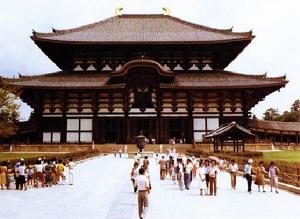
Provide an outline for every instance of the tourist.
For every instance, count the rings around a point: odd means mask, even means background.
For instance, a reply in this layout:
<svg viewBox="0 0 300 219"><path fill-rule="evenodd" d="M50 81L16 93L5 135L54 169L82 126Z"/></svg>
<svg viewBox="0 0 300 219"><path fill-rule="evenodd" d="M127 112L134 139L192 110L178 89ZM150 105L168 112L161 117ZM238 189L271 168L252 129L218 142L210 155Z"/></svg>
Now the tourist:
<svg viewBox="0 0 300 219"><path fill-rule="evenodd" d="M193 179L197 177L197 169L198 169L197 165L197 161L193 155L192 160L193 167L192 171L192 175Z"/></svg>
<svg viewBox="0 0 300 219"><path fill-rule="evenodd" d="M177 165L176 169L177 173L177 178L179 186L179 188L182 192L184 188L184 181L183 183L184 173L184 167L182 158L177 158Z"/></svg>
<svg viewBox="0 0 300 219"><path fill-rule="evenodd" d="M40 181L42 187L44 187L45 179L44 181L43 166L41 159L38 159L36 162L35 166L34 181L35 187L38 188L38 185Z"/></svg>
<svg viewBox="0 0 300 219"><path fill-rule="evenodd" d="M148 156L145 156L143 161L143 165L144 169L148 169L149 163L149 161Z"/></svg>
<svg viewBox="0 0 300 219"><path fill-rule="evenodd" d="M138 214L140 219L144 219L147 212L149 204L148 195L150 188L149 181L145 175L145 170L142 168L139 169L139 174L136 178L136 184L138 192Z"/></svg>
<svg viewBox="0 0 300 219"><path fill-rule="evenodd" d="M188 191L190 189L190 185L192 180L192 175L193 165L191 159L188 158L186 162L186 165L184 167L184 181L185 187Z"/></svg>
<svg viewBox="0 0 300 219"><path fill-rule="evenodd" d="M33 182L34 170L34 166L31 164L29 164L27 170L27 185L29 185L33 186Z"/></svg>
<svg viewBox="0 0 300 219"><path fill-rule="evenodd" d="M247 181L249 195L250 194L252 193L252 188L251 190L252 184L252 166L253 160L251 159L250 158L246 164L245 163L244 171L244 175Z"/></svg>
<svg viewBox="0 0 300 219"><path fill-rule="evenodd" d="M19 188L19 184L20 186L19 179L19 170L20 162L22 159L21 157L21 160L17 161L19 162L16 162L14 170L15 183L16 189L17 191Z"/></svg>
<svg viewBox="0 0 300 219"><path fill-rule="evenodd" d="M161 180L165 180L166 170L166 163L165 158L163 155L160 161L159 160L160 170L160 178Z"/></svg>
<svg viewBox="0 0 300 219"><path fill-rule="evenodd" d="M24 190L27 190L27 186L25 177L26 171L26 169L25 164L23 159L20 163L20 165L18 169L19 186L20 190L23 190L24 187Z"/></svg>
<svg viewBox="0 0 300 219"><path fill-rule="evenodd" d="M278 194L279 193L278 190L278 180L279 168L274 164L276 163L272 162L270 164L269 171L269 175L271 186L271 193L273 189L273 187L275 188L275 192Z"/></svg>
<svg viewBox="0 0 300 219"><path fill-rule="evenodd" d="M206 190L205 194L208 195L209 183L209 170L210 168L209 161L207 160L204 161L205 175L206 186Z"/></svg>
<svg viewBox="0 0 300 219"><path fill-rule="evenodd" d="M225 161L221 156L219 162L219 167L220 171L222 171L223 173L224 169Z"/></svg>
<svg viewBox="0 0 300 219"><path fill-rule="evenodd" d="M73 185L74 183L74 169L76 165L72 158L71 157L67 165L66 166L68 167L69 173L69 185Z"/></svg>
<svg viewBox="0 0 300 219"><path fill-rule="evenodd" d="M157 154L155 156L155 160L157 166L159 163L159 155Z"/></svg>
<svg viewBox="0 0 300 219"><path fill-rule="evenodd" d="M118 150L119 154L119 158L123 157L122 156L122 148L119 148L119 152Z"/></svg>
<svg viewBox="0 0 300 219"><path fill-rule="evenodd" d="M259 165L256 169L255 174L256 172L256 179L255 181L258 186L258 192L260 192L260 187L261 185L264 193L265 191L265 178L264 174L268 174L268 172L266 172L264 167L264 163L265 162L261 161L260 160Z"/></svg>
<svg viewBox="0 0 300 219"><path fill-rule="evenodd" d="M0 170L0 181L1 189L3 190L5 185L6 187L7 185L7 163L8 162L4 161L1 163Z"/></svg>
<svg viewBox="0 0 300 219"><path fill-rule="evenodd" d="M204 190L206 186L205 185L205 168L203 164L203 162L201 159L199 163L199 168L197 170L196 177L197 177L200 179L198 180L199 182L200 195L203 196L203 190Z"/></svg>
<svg viewBox="0 0 300 219"><path fill-rule="evenodd" d="M7 165L7 189L11 189L10 188L11 183L14 183L15 181L15 177L13 169L11 164L8 160Z"/></svg>
<svg viewBox="0 0 300 219"><path fill-rule="evenodd" d="M55 165L56 158L54 158L49 162L49 166L51 170L51 172L52 184L56 185L58 181L58 175L56 169L56 163Z"/></svg>
<svg viewBox="0 0 300 219"><path fill-rule="evenodd" d="M133 189L136 194L137 190L137 187L135 181L137 177L139 172L139 168L137 167L139 167L138 163L135 162L131 171L131 180L133 185Z"/></svg>
<svg viewBox="0 0 300 219"><path fill-rule="evenodd" d="M238 172L238 166L234 159L232 159L230 165L229 163L229 167L228 167L231 178L231 186L234 191L236 188L236 180Z"/></svg>
<svg viewBox="0 0 300 219"><path fill-rule="evenodd" d="M46 166L44 162L44 166L45 179L45 183L46 187L50 186L51 187L53 182L52 175L52 169L50 165L49 165L50 163L50 161L48 165L48 161Z"/></svg>
<svg viewBox="0 0 300 219"><path fill-rule="evenodd" d="M219 171L218 167L216 165L216 161L214 160L212 160L210 169L209 170L209 183L210 193L211 197L212 195L216 196L217 190L217 174Z"/></svg>
<svg viewBox="0 0 300 219"><path fill-rule="evenodd" d="M63 184L65 181L64 169L65 171L64 166L64 165L61 159L59 159L58 164L56 167L56 168L58 175L58 182L61 182Z"/></svg>
<svg viewBox="0 0 300 219"><path fill-rule="evenodd" d="M176 184L177 177L177 173L176 169L177 165L175 162L174 158L172 157L171 156L170 163L170 176L174 184Z"/></svg>

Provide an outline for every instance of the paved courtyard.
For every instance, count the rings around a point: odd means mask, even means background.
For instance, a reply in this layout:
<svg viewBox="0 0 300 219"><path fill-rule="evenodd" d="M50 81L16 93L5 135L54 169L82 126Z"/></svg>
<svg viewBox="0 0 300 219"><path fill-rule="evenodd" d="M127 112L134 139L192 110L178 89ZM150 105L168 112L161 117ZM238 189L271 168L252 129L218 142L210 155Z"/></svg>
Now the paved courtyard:
<svg viewBox="0 0 300 219"><path fill-rule="evenodd" d="M119 159L112 156L104 156L87 161L78 165L76 169L76 177L74 186L64 185L41 189L30 189L27 191L4 190L0 192L0 218L10 219L16 219L20 218L24 219L57 218L72 219L76 218L101 219L137 219L137 203L136 196L132 191L131 183L129 180L131 166L133 161L125 158ZM150 160L151 164L150 170L152 181L152 190L150 196L150 206L146 219L191 218L285 218L300 218L300 209L298 206L300 202L300 196L280 190L280 194L270 193L267 186L267 193L257 193L254 185L254 192L250 195L245 191L246 187L246 181L242 178L238 179L237 191L231 191L230 186L229 175L226 173L220 173L218 180L218 195L215 197L205 196L201 197L198 195L197 182L193 182L191 190L179 191L178 185L174 185L170 180L163 181L159 181L158 168L153 160Z"/></svg>

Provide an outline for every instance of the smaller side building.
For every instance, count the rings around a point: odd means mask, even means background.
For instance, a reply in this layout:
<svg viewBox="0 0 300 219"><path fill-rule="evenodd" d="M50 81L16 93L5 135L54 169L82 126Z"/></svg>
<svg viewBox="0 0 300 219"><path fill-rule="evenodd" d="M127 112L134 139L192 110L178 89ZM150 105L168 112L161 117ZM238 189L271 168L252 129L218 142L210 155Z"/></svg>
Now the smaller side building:
<svg viewBox="0 0 300 219"><path fill-rule="evenodd" d="M276 146L294 146L292 145L300 146L299 142L300 138L300 122L285 122L271 121L259 120L255 120L251 119L253 120L249 120L249 126L251 131L257 135L258 140L265 142L272 142Z"/></svg>

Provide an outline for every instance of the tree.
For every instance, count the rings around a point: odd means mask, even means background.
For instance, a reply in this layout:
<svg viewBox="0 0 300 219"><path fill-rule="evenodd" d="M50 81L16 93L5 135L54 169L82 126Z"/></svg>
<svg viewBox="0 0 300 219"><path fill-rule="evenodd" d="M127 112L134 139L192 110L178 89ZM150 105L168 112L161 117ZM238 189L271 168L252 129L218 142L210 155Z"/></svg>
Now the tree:
<svg viewBox="0 0 300 219"><path fill-rule="evenodd" d="M265 120L275 121L279 120L280 115L278 111L278 109L270 108L268 109L267 109L263 115L264 115L263 118Z"/></svg>
<svg viewBox="0 0 300 219"><path fill-rule="evenodd" d="M295 100L291 107L291 112L300 112L300 100L298 99L296 100Z"/></svg>
<svg viewBox="0 0 300 219"><path fill-rule="evenodd" d="M16 96L11 93L6 89L4 89L0 88L0 139L5 138L15 133L17 129L16 124L19 118L19 111L18 113L19 106L16 102Z"/></svg>

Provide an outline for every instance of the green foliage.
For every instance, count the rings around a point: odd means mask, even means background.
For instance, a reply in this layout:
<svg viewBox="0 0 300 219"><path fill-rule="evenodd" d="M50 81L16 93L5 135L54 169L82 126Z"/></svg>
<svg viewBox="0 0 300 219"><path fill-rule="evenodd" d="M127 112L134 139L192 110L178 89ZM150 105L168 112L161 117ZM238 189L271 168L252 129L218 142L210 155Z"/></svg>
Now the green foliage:
<svg viewBox="0 0 300 219"><path fill-rule="evenodd" d="M282 115L279 114L278 109L270 108L265 111L263 118L265 120L275 121L290 122L300 122L300 101L298 98L291 106L290 111L284 111Z"/></svg>
<svg viewBox="0 0 300 219"><path fill-rule="evenodd" d="M16 96L9 92L8 90L0 88L0 138L6 137L16 132L16 122L18 121L19 117L19 111L18 113L19 106L16 102Z"/></svg>
<svg viewBox="0 0 300 219"><path fill-rule="evenodd" d="M264 120L277 121L279 120L280 115L278 111L278 109L270 108L269 109L268 108L264 114L263 118Z"/></svg>

